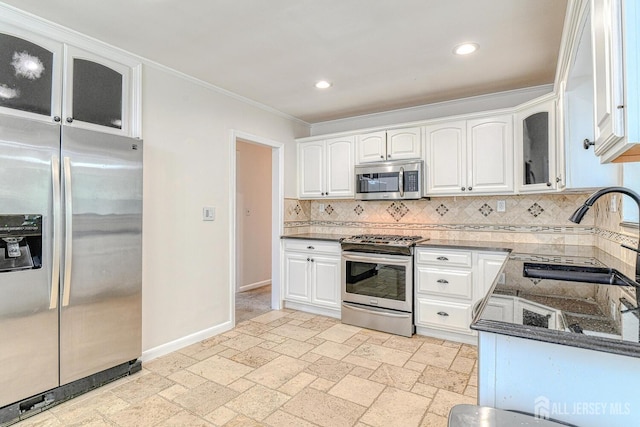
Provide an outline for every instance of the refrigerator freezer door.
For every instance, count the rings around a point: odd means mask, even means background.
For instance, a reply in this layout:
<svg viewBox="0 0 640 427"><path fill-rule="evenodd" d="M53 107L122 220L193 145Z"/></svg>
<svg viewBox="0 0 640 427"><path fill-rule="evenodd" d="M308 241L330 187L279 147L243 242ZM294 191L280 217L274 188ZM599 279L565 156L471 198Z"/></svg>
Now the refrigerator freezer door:
<svg viewBox="0 0 640 427"><path fill-rule="evenodd" d="M141 353L141 280L142 262L141 258L142 204L142 141L75 128L62 127L62 171L64 231L67 240L63 246L60 330L60 383L65 384L122 363L137 359Z"/></svg>
<svg viewBox="0 0 640 427"><path fill-rule="evenodd" d="M58 386L58 271L51 261L54 257L53 238L54 220L60 220L52 216L54 197L52 193L56 187L60 133L60 126L31 120L0 115L0 215L15 214L42 215L42 268L0 272L0 407Z"/></svg>

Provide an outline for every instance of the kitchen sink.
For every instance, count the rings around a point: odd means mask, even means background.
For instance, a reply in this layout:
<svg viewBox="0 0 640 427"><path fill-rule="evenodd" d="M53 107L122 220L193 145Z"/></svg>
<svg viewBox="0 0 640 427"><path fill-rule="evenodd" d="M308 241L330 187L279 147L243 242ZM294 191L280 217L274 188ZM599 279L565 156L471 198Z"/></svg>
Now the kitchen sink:
<svg viewBox="0 0 640 427"><path fill-rule="evenodd" d="M601 284L624 286L639 286L635 282L629 279L618 271L610 268L557 264L527 263L525 262L523 269L523 277L568 281Z"/></svg>

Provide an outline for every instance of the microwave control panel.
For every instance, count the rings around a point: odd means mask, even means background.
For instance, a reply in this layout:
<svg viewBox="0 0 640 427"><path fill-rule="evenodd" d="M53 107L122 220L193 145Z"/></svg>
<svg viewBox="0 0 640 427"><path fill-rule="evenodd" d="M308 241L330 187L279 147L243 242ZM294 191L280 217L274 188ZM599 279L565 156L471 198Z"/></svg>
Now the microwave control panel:
<svg viewBox="0 0 640 427"><path fill-rule="evenodd" d="M419 176L418 171L406 171L404 174L404 192L415 192L419 191Z"/></svg>

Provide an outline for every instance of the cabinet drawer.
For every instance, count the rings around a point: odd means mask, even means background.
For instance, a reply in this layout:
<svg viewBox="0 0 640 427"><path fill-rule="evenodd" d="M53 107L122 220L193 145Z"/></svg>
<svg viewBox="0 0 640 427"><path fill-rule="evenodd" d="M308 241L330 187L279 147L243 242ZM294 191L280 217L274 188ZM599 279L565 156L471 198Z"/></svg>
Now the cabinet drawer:
<svg viewBox="0 0 640 427"><path fill-rule="evenodd" d="M439 250L423 249L418 249L416 257L416 263L429 264L443 266L456 266L471 267L472 263L472 251Z"/></svg>
<svg viewBox="0 0 640 427"><path fill-rule="evenodd" d="M472 295L472 271L465 269L455 270L436 268L430 268L417 266L416 291L418 293L429 292L427 293L459 298L470 299Z"/></svg>
<svg viewBox="0 0 640 427"><path fill-rule="evenodd" d="M418 298L416 306L416 325L455 330L470 333L469 327L471 322L471 306L468 304L461 304Z"/></svg>
<svg viewBox="0 0 640 427"><path fill-rule="evenodd" d="M284 249L289 251L290 250L318 253L323 253L340 255L341 251L339 242L335 242L314 240L286 239L284 239Z"/></svg>

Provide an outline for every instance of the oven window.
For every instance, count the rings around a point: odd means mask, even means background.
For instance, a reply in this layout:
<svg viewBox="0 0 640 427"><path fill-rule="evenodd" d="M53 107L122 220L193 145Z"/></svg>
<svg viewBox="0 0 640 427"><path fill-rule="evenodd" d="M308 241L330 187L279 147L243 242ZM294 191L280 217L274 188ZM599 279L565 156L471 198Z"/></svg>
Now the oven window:
<svg viewBox="0 0 640 427"><path fill-rule="evenodd" d="M346 261L346 292L348 293L400 301L405 301L406 297L406 266L389 265L373 263Z"/></svg>
<svg viewBox="0 0 640 427"><path fill-rule="evenodd" d="M380 173L358 174L357 177L357 192L360 193L393 192L399 191L399 176L398 172L393 172L389 173Z"/></svg>

